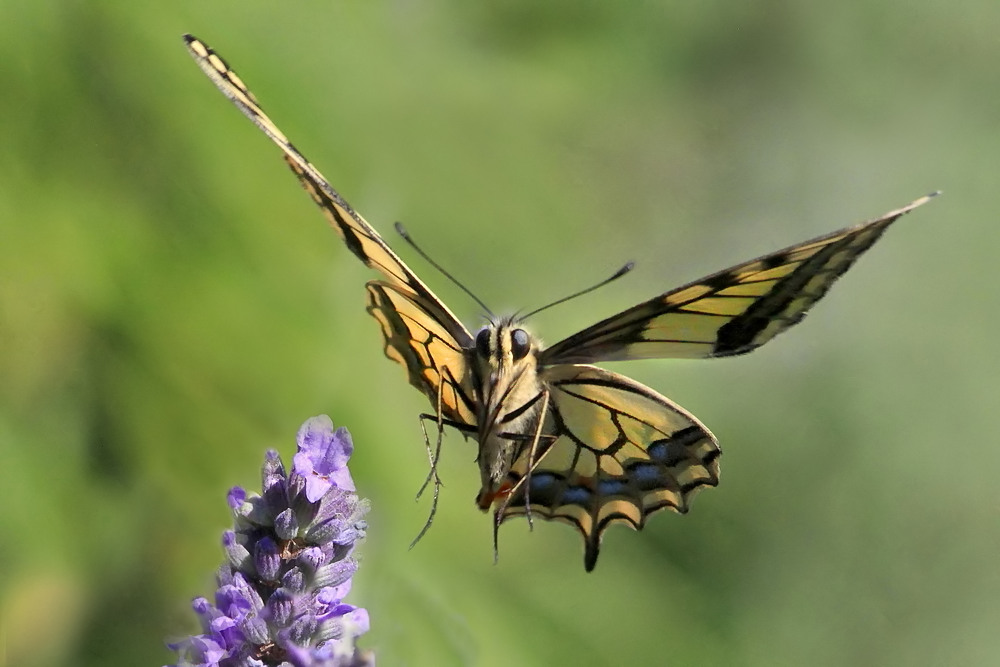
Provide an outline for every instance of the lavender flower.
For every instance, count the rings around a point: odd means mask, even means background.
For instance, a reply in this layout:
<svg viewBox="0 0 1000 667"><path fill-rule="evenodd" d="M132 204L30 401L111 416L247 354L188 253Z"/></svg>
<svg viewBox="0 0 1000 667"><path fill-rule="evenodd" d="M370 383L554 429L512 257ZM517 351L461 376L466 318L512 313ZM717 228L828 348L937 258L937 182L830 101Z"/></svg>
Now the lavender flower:
<svg viewBox="0 0 1000 667"><path fill-rule="evenodd" d="M367 501L358 498L346 464L354 448L349 432L343 427L335 430L329 416L310 418L298 431L298 447L291 474L287 474L277 452L268 450L262 470L262 494L249 494L239 486L231 489L226 498L235 518L234 530L225 531L222 539L227 561L218 571L214 605L205 598L196 598L191 604L201 623L202 633L168 645L179 654L176 667L373 667L373 656L356 648L355 639L369 630L368 611L343 602L358 564L351 554L356 542L365 536Z"/></svg>

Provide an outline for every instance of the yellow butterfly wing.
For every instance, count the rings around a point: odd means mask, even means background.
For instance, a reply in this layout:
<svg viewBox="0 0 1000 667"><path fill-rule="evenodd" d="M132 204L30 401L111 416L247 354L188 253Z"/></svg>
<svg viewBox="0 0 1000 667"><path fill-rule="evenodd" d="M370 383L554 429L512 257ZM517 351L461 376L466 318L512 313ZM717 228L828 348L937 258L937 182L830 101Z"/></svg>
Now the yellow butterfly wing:
<svg viewBox="0 0 1000 667"><path fill-rule="evenodd" d="M529 474L530 454L526 450L514 464L508 479L514 491L498 519L502 521L526 513L572 524L581 531L585 544L585 569L590 572L596 564L603 532L613 523L622 523L641 530L648 515L665 508L685 514L692 497L701 487L718 485L720 448L714 435L690 413L658 393L629 378L598 367L586 365L560 365L545 369L542 378L550 393L545 441ZM515 487L527 474L528 478L520 488Z"/></svg>
<svg viewBox="0 0 1000 667"><path fill-rule="evenodd" d="M929 200L934 193L879 218L802 243L724 270L666 293L606 319L544 350L540 356L541 365L649 358L704 358L743 354L758 347L801 320L809 308L822 298L830 287L881 235L898 218Z"/></svg>
<svg viewBox="0 0 1000 667"><path fill-rule="evenodd" d="M435 319L428 316L426 308L417 297L403 289L382 281L368 282L368 310L380 324L385 344L385 355L405 367L411 384L428 395L432 404L445 419L471 426L477 424L476 411L468 365L461 346L450 332Z"/></svg>
<svg viewBox="0 0 1000 667"><path fill-rule="evenodd" d="M270 119L241 79L211 47L191 35L185 35L184 40L195 61L221 92L227 97L283 151L287 163L349 249L367 266L380 272L386 280L369 282L368 310L380 324L385 340L385 355L406 367L410 382L428 396L434 406L440 406L444 417L469 425L475 424L474 411L469 409L472 377L460 349L472 346L472 336L451 312L388 246L380 236L340 195Z"/></svg>

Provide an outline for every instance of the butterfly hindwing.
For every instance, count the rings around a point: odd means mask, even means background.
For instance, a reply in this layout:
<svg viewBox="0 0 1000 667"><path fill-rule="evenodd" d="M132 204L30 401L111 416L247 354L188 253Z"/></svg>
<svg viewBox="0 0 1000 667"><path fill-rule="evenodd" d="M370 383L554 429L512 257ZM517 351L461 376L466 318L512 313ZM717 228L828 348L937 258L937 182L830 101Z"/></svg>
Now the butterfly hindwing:
<svg viewBox="0 0 1000 667"><path fill-rule="evenodd" d="M588 365L562 365L544 369L543 378L550 392L547 435L551 444L540 449L527 481L512 496L500 520L527 514L526 501L530 502L530 514L570 523L581 531L585 544L585 567L589 572L596 563L603 531L616 521L640 530L647 516L665 507L684 514L692 497L701 487L718 485L720 448L711 432L688 412L642 384L611 371ZM527 474L530 455L526 449L510 473L511 487Z"/></svg>
<svg viewBox="0 0 1000 667"><path fill-rule="evenodd" d="M929 200L930 195L874 220L796 245L722 271L669 292L606 319L546 349L539 358L542 365L647 358L701 358L727 356L746 353L760 346L799 321L856 259L874 243L891 223L906 213Z"/></svg>

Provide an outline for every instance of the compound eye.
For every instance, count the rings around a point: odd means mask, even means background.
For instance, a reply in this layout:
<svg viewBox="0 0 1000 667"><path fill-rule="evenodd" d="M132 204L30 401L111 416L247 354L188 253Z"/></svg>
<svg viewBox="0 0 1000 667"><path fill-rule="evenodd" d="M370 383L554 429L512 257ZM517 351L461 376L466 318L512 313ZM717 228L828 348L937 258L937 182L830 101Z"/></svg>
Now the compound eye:
<svg viewBox="0 0 1000 667"><path fill-rule="evenodd" d="M522 329L514 329L511 334L511 350L514 360L518 360L524 358L530 350L530 338L526 331Z"/></svg>
<svg viewBox="0 0 1000 667"><path fill-rule="evenodd" d="M490 328L482 328L476 336L475 344L478 355L485 359L489 357L490 352L489 348L490 344Z"/></svg>

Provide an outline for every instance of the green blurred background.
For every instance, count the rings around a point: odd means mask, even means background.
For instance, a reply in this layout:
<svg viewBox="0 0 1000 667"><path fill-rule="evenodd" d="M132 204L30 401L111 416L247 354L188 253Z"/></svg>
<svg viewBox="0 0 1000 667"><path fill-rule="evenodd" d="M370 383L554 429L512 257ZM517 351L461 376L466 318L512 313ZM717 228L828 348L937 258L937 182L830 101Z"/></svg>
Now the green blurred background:
<svg viewBox="0 0 1000 667"><path fill-rule="evenodd" d="M141 3L0 1L0 502L0 570L7 659L10 665L158 665L172 660L162 641L196 629L188 600L211 592L230 485L256 488L264 449L276 446L289 462L300 422L326 412L355 435L353 473L374 507L352 602L370 608L373 630L365 639L384 665L992 665L1000 655L1000 514L996 329L997 176L1000 153L1000 4L991 1L625 2L402 0L390 3L199 1ZM755 355L729 360L613 365L678 401L708 424L724 447L722 486L699 497L690 516L657 515L642 533L612 527L595 573L584 574L579 535L564 525L511 523L502 528L500 564L492 563L490 521L472 505L478 485L474 445L449 434L441 467L445 487L436 524L415 550L406 550L430 507L412 500L427 471L416 415L430 406L382 354L376 323L364 313L364 282L374 277L340 244L269 143L208 82L183 49L182 32L200 36L230 60L276 120L344 195L399 249L391 224L399 218L428 250L496 310L531 308L603 277L631 258L639 270L598 293L534 318L534 330L551 342L617 310L725 266L891 210L935 188L946 194L900 222L798 327ZM404 247L403 255L472 328L480 324L478 308Z"/></svg>

